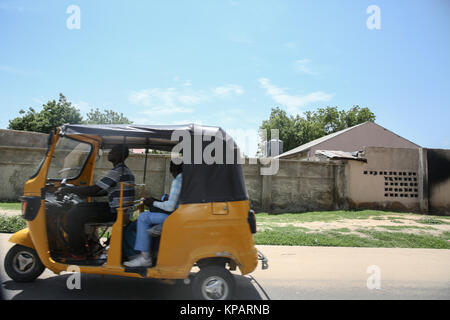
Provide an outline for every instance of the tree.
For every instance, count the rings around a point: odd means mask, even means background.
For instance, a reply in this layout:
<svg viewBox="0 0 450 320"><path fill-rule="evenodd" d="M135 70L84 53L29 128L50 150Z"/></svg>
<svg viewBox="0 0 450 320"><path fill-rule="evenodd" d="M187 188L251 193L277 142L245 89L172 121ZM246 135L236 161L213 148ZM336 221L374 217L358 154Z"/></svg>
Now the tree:
<svg viewBox="0 0 450 320"><path fill-rule="evenodd" d="M30 107L27 113L24 109L19 110L19 114L25 114L24 116L15 118L11 120L9 120L9 124L8 129L18 130L29 131L37 131L37 127L36 118L37 114L35 110L31 107Z"/></svg>
<svg viewBox="0 0 450 320"><path fill-rule="evenodd" d="M303 117L299 115L293 116L288 116L286 112L278 107L272 108L270 116L268 120L264 120L259 129L267 132L267 140L271 139L270 129L279 129L279 139L283 141L283 153L294 148L324 136L364 122L371 122L375 121L376 117L368 108L361 108L358 106L353 106L349 111L339 110L338 107L332 107L320 108L314 111L306 111ZM262 153L262 143L260 143L258 154ZM263 143L264 137L260 136Z"/></svg>
<svg viewBox="0 0 450 320"><path fill-rule="evenodd" d="M22 109L19 112L20 116L9 121L8 129L48 133L57 127L67 123L74 124L128 124L133 123L125 117L122 113L118 114L112 110L106 110L102 112L98 109L92 109L87 115L87 120L83 120L79 110L72 106L72 103L67 101L66 97L61 93L60 93L58 102L52 100L43 105L43 109L39 112L32 108L31 107L26 111Z"/></svg>
<svg viewBox="0 0 450 320"><path fill-rule="evenodd" d="M267 140L271 140L271 134L270 129L279 129L279 139L283 141L283 149L288 150L298 146L297 141L298 141L296 129L296 124L298 121L299 116L294 117L292 116L288 116L286 112L278 107L272 109L269 120L264 120L260 128L260 135L261 142L258 147L258 154L262 155L263 148L263 144L265 140L265 136L263 133L267 133Z"/></svg>
<svg viewBox="0 0 450 320"><path fill-rule="evenodd" d="M88 124L131 124L132 122L121 113L120 114L112 110L104 110L104 112L101 112L98 108L96 109L91 109L89 113L87 113L87 120L83 121L83 123Z"/></svg>
<svg viewBox="0 0 450 320"><path fill-rule="evenodd" d="M67 101L65 96L61 92L58 101L52 100L43 105L43 109L37 113L31 106L27 112L22 109L18 112L25 115L15 118L9 121L8 129L48 133L57 127L66 123L77 124L82 123L82 117L78 109L72 106L71 102Z"/></svg>

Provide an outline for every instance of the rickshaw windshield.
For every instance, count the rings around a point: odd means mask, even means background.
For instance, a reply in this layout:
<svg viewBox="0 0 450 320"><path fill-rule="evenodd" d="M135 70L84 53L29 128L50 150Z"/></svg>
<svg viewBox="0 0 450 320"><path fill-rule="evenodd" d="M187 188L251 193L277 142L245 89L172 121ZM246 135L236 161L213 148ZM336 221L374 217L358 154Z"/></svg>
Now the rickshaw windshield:
<svg viewBox="0 0 450 320"><path fill-rule="evenodd" d="M92 146L88 143L76 140L66 137L60 137L57 143L50 166L48 175L48 179L56 180L69 179L75 179L80 175L87 161L92 150Z"/></svg>

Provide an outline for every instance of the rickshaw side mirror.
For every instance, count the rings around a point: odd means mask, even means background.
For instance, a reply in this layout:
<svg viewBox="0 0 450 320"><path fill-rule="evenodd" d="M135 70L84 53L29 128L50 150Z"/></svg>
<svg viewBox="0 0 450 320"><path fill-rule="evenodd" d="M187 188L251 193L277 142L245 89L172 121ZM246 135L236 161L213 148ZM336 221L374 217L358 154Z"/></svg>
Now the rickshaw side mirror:
<svg viewBox="0 0 450 320"><path fill-rule="evenodd" d="M52 143L54 135L54 130L51 130L48 136L47 144L49 148L52 144Z"/></svg>

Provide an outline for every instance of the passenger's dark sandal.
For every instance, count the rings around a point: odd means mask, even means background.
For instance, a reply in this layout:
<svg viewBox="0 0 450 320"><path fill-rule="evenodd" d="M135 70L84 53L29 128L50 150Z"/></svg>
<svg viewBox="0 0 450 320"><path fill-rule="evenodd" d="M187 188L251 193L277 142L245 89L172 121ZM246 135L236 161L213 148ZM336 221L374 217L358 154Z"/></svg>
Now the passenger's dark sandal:
<svg viewBox="0 0 450 320"><path fill-rule="evenodd" d="M87 253L77 254L71 254L73 253L69 254L68 260L73 261L86 261L88 259L88 255Z"/></svg>

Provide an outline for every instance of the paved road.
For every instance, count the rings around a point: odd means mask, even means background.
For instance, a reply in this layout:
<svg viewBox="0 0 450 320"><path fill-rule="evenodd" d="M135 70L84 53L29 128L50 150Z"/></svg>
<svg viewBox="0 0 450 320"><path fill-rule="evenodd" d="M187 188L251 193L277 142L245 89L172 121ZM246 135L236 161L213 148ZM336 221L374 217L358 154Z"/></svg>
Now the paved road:
<svg viewBox="0 0 450 320"><path fill-rule="evenodd" d="M269 269L264 271L259 268L249 276L235 275L238 287L237 299L257 300L262 299L444 299L450 299L450 250L418 249L335 248L327 247L307 247L259 246L269 259ZM192 299L190 288L182 283L170 284L151 279L137 279L120 277L93 275L81 275L81 290L67 290L66 282L69 275L56 275L47 270L33 283L16 283L6 276L3 265L4 256L12 244L7 241L9 235L0 234L0 275L4 298L9 299ZM368 281L371 288L379 284L379 289L368 289Z"/></svg>

